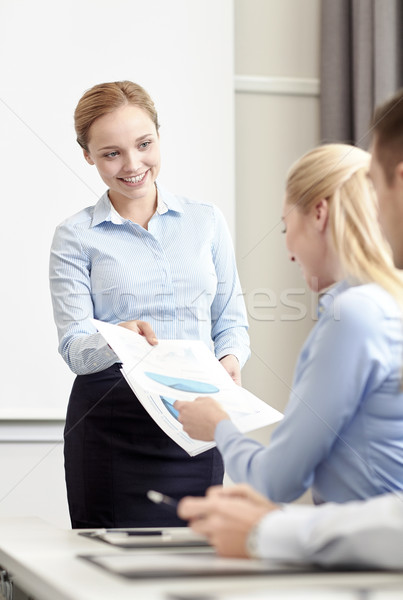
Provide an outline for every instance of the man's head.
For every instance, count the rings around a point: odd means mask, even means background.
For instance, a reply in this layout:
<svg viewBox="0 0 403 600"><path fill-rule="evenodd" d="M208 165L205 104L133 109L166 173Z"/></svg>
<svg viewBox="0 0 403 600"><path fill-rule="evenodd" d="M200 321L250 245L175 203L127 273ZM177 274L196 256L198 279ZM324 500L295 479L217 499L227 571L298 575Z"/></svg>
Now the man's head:
<svg viewBox="0 0 403 600"><path fill-rule="evenodd" d="M403 88L396 95L375 110L371 125L373 133L372 154L370 169L370 175L378 197L379 205L379 220L393 250L394 260L397 267L403 268Z"/></svg>

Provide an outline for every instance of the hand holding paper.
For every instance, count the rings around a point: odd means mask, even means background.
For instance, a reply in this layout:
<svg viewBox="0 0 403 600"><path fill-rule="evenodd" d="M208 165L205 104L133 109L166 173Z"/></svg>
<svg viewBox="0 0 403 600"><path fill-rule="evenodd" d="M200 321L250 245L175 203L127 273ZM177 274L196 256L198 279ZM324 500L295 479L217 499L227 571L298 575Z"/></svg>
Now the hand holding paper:
<svg viewBox="0 0 403 600"><path fill-rule="evenodd" d="M239 362L237 358L233 355L229 354L221 358L219 362L225 369L229 374L233 380L237 385L241 385L241 370Z"/></svg>
<svg viewBox="0 0 403 600"><path fill-rule="evenodd" d="M236 385L226 370L202 341L196 340L159 340L157 345L150 345L143 336L127 328L93 320L94 325L113 349L122 363L122 373L140 402L159 426L179 445L192 456L216 446L214 442L197 439L193 439L183 430L175 404L178 399L183 402L192 402L203 394L214 397L218 404L214 410L232 420L242 433L274 423L282 418L282 414L268 405L240 386Z"/></svg>
<svg viewBox="0 0 403 600"><path fill-rule="evenodd" d="M210 397L198 397L192 402L180 401L176 401L173 406L179 413L178 420L182 425L185 432L192 438L207 441L213 441L217 424L223 420L229 420L230 416L225 412L220 404Z"/></svg>
<svg viewBox="0 0 403 600"><path fill-rule="evenodd" d="M132 320L128 321L119 323L119 326L124 327L128 329L145 337L145 338L150 345L156 345L158 342L157 336L151 327L149 323L144 321Z"/></svg>

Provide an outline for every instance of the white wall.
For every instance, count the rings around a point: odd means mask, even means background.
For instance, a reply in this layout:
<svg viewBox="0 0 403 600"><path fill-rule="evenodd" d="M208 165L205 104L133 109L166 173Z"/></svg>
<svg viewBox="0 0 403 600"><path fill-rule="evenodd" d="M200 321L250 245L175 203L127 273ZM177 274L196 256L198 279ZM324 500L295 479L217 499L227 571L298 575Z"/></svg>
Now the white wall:
<svg viewBox="0 0 403 600"><path fill-rule="evenodd" d="M238 266L249 313L252 355L243 372L243 384L282 411L287 400L294 366L300 346L313 322L312 316L315 312L316 300L307 289L299 269L289 261L281 231L281 219L285 180L288 169L299 156L319 142L319 20L320 0L235 0L236 72L236 162L237 252Z"/></svg>
<svg viewBox="0 0 403 600"><path fill-rule="evenodd" d="M288 168L299 156L319 142L319 32L320 0L235 0L236 136L236 230L238 266L249 314L252 355L243 371L243 385L282 412L288 400L296 358L316 315L316 299L307 289L298 268L289 262L281 229L281 216L285 179ZM273 427L256 431L252 436L266 444L270 438Z"/></svg>
<svg viewBox="0 0 403 600"><path fill-rule="evenodd" d="M1 442L0 447L0 462L2 466L1 483L0 516L34 516L39 517L59 527L69 528L70 524L64 480L63 453L62 442L42 443L38 442L18 443L11 443Z"/></svg>

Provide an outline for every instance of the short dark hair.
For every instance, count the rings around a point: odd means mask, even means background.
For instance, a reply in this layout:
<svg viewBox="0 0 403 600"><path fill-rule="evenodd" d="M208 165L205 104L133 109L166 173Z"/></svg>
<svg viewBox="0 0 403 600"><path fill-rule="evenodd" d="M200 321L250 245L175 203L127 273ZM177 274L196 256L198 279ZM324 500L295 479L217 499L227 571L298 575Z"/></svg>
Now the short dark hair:
<svg viewBox="0 0 403 600"><path fill-rule="evenodd" d="M373 115L371 126L374 137L374 144L376 156L384 171L386 180L390 184L393 182L396 166L403 161L403 87L394 96L376 108Z"/></svg>

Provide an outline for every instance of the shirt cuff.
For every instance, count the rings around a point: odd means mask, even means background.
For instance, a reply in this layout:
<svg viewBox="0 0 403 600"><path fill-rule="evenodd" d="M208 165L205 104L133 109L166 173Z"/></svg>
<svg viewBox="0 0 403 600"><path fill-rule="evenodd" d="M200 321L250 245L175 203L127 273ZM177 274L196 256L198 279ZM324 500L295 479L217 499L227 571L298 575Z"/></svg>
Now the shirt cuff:
<svg viewBox="0 0 403 600"><path fill-rule="evenodd" d="M97 363L101 363L106 364L105 363L113 361L112 364L116 362L120 362L119 358L111 347L101 335L96 345L95 349L97 353L97 362L96 361L93 366L96 367L99 365Z"/></svg>
<svg viewBox="0 0 403 600"><path fill-rule="evenodd" d="M217 360L221 360L224 356L231 355L236 357L240 365L241 370L249 357L249 353L247 350L243 351L239 348L231 347L228 348L224 348L220 349L220 351L216 353Z"/></svg>
<svg viewBox="0 0 403 600"><path fill-rule="evenodd" d="M219 422L216 427L214 436L218 449L224 445L228 438L228 436L235 434L242 435L238 429L233 423L230 419L226 419Z"/></svg>
<svg viewBox="0 0 403 600"><path fill-rule="evenodd" d="M307 550L305 542L304 544L305 533L311 521L315 507L307 505L284 505L281 509L272 511L265 516L260 522L255 532L254 549L255 556L279 562L283 562L298 563L307 561Z"/></svg>
<svg viewBox="0 0 403 600"><path fill-rule="evenodd" d="M68 350L68 357L66 361L72 371L78 375L84 375L101 371L109 367L120 360L115 353L109 346L99 332L94 334L79 336L72 340Z"/></svg>

